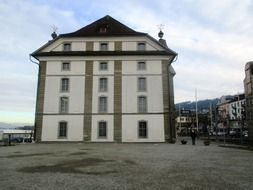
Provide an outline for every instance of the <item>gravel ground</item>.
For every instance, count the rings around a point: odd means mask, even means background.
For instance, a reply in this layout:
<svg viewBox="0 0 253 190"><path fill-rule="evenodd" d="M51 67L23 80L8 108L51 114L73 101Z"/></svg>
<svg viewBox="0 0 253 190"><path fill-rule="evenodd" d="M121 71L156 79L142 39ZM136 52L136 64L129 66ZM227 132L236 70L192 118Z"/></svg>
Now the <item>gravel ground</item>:
<svg viewBox="0 0 253 190"><path fill-rule="evenodd" d="M179 142L175 144L109 144L95 143L91 144L75 143L53 144L24 144L8 147L0 146L0 189L39 190L45 189L50 190L68 190L83 189L88 190L99 189L108 190L143 189L148 190L171 189L175 190L180 189L227 189L231 190L248 189L253 189L253 151L218 147L216 143L205 147L201 141L197 141L197 145L193 146L189 144L182 146Z"/></svg>

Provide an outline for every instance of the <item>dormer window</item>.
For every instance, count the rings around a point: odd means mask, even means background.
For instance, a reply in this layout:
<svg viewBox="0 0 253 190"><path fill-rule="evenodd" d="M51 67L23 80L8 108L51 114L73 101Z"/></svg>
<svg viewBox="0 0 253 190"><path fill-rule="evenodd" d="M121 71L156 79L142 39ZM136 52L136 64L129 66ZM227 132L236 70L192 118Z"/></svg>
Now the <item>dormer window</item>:
<svg viewBox="0 0 253 190"><path fill-rule="evenodd" d="M108 43L103 43L105 42L101 43L100 44L100 50L103 51L108 51Z"/></svg>
<svg viewBox="0 0 253 190"><path fill-rule="evenodd" d="M143 42L141 42L137 44L137 50L140 51L145 51L146 49L146 44Z"/></svg>
<svg viewBox="0 0 253 190"><path fill-rule="evenodd" d="M69 43L64 43L63 46L63 51L71 51L71 44Z"/></svg>

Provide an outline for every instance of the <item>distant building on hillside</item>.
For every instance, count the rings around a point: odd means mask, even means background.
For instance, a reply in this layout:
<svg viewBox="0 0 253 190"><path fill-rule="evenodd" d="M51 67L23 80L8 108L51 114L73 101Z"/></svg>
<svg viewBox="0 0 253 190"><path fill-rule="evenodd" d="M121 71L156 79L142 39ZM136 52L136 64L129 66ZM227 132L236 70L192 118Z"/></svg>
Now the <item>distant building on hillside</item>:
<svg viewBox="0 0 253 190"><path fill-rule="evenodd" d="M248 128L248 134L250 142L253 144L253 61L249 62L245 65L245 73L244 86L246 102L246 124Z"/></svg>
<svg viewBox="0 0 253 190"><path fill-rule="evenodd" d="M109 16L106 16L74 32L57 36L54 32L51 36L54 38L30 55L39 60L39 73L35 124L36 142L55 141L109 142L172 142L176 136L175 125L175 115L173 79L175 72L171 64L176 60L177 53L168 48L166 42L163 38L163 31L158 32L159 41L145 33L137 32Z"/></svg>

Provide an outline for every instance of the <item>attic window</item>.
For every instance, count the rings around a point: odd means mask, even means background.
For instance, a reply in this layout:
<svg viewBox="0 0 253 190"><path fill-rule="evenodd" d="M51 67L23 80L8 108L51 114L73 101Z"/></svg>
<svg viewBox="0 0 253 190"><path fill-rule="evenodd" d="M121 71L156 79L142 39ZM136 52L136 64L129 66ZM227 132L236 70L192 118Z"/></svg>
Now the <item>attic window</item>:
<svg viewBox="0 0 253 190"><path fill-rule="evenodd" d="M107 27L103 26L105 27L100 27L99 32L100 33L106 33L107 31Z"/></svg>
<svg viewBox="0 0 253 190"><path fill-rule="evenodd" d="M63 46L63 51L71 51L71 44L69 43L64 43Z"/></svg>
<svg viewBox="0 0 253 190"><path fill-rule="evenodd" d="M108 49L108 43L100 43L100 50L103 51L107 51Z"/></svg>
<svg viewBox="0 0 253 190"><path fill-rule="evenodd" d="M146 49L146 44L143 42L141 42L137 44L137 50L140 51L145 51Z"/></svg>

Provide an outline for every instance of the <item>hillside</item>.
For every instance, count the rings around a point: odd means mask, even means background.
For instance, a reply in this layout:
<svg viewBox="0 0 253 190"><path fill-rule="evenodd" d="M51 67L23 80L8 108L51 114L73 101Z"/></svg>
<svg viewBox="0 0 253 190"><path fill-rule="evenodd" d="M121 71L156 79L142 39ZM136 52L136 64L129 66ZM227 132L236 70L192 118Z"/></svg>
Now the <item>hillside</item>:
<svg viewBox="0 0 253 190"><path fill-rule="evenodd" d="M210 105L216 105L219 99L217 97L216 99L212 99L200 100L197 102L198 108L198 110L205 110L209 109ZM185 102L177 103L176 106L176 110L179 110L179 105L180 103L180 107L181 109L190 110L195 110L196 106L196 102L187 101Z"/></svg>

